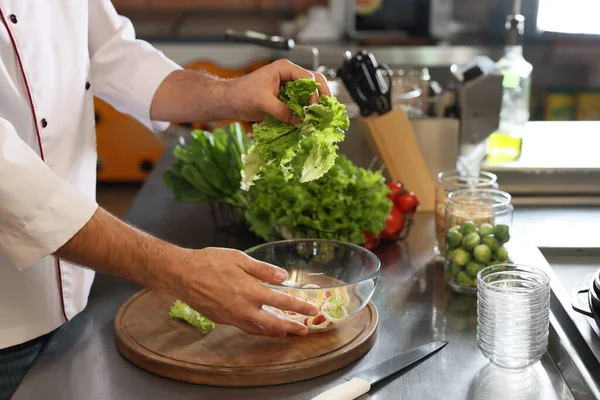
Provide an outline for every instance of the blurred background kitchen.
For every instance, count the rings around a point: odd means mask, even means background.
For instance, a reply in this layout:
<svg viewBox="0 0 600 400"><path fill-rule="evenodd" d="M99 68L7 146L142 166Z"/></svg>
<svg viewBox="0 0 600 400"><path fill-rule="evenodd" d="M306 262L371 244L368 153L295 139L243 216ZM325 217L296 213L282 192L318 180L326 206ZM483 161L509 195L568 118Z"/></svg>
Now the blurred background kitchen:
<svg viewBox="0 0 600 400"><path fill-rule="evenodd" d="M348 50L351 57L364 48L383 68L383 75L391 84L393 106L404 108L433 176L439 171L457 168L481 168L496 173L502 189L512 193L515 204L598 204L600 197L600 145L600 27L593 18L600 14L600 3L593 0L335 0L112 0L118 11L132 20L139 38L149 41L175 61L186 68L202 68L216 75L232 77L247 73L278 58L286 58L307 68L317 68L327 76L339 98L346 103L353 119L361 110L338 75ZM167 147L168 139L157 138L135 121L96 99L96 116L99 158L98 169L98 201L115 215L123 216L133 197ZM340 150L361 166L369 166L374 157L358 124L351 120L351 128ZM191 121L171 129L173 136L190 127L211 127L208 121ZM228 29L236 31L241 37L225 37Z"/></svg>

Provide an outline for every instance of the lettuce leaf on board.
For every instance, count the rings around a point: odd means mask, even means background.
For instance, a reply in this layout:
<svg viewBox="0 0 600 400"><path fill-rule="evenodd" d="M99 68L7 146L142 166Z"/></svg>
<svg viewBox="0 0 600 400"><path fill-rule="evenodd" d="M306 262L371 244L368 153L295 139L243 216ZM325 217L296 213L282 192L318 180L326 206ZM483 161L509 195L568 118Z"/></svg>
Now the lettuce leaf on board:
<svg viewBox="0 0 600 400"><path fill-rule="evenodd" d="M244 168L242 172L242 181L241 186L243 190L248 190L261 175L265 171L278 171L286 181L290 180L299 169L291 167L292 162L297 155L307 138L312 138L310 152L301 168L300 182L304 183L319 179L333 166L337 157L338 147L336 143L343 141L349 125L349 119L347 115L345 105L338 102L336 98L321 95L317 103L309 105L310 100L320 84L313 80L304 78L289 82L280 91L279 96L302 122L296 125L291 125L281 121L269 115L262 123L253 125L253 134L255 142L243 159Z"/></svg>
<svg viewBox="0 0 600 400"><path fill-rule="evenodd" d="M176 300L172 306L169 313L169 317L173 319L179 319L184 321L198 329L205 335L212 331L215 327L215 323L210 320L187 305L179 300Z"/></svg>

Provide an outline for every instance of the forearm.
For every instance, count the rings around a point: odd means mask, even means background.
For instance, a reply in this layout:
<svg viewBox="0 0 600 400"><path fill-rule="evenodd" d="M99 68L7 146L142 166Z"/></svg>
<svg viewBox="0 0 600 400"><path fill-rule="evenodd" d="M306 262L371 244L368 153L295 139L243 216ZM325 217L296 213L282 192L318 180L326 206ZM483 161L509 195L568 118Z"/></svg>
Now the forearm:
<svg viewBox="0 0 600 400"><path fill-rule="evenodd" d="M66 243L56 251L55 255L66 260L86 266L97 271L121 277L154 289L161 289L165 287L165 283L174 276L174 271L179 261L186 257L188 251L149 235L121 221L99 207L87 224Z"/></svg>
<svg viewBox="0 0 600 400"><path fill-rule="evenodd" d="M152 102L150 114L153 120L177 122L211 121L235 118L234 112L227 99L227 91L230 81L199 71L181 70L172 73L161 83L154 96Z"/></svg>

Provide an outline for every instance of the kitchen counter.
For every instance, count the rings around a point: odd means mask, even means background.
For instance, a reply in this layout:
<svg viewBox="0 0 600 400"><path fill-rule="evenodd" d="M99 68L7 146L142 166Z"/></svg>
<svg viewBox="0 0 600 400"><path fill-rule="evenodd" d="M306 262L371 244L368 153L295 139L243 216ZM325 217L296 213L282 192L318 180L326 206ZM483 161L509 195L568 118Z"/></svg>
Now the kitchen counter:
<svg viewBox="0 0 600 400"><path fill-rule="evenodd" d="M572 371L559 335L553 330L549 351L539 363L526 371L514 374L491 367L476 346L476 298L452 293L445 283L441 264L433 262L434 217L430 213L417 214L415 225L407 241L396 246L387 246L377 251L383 263L381 278L373 299L380 314L380 329L374 348L357 362L335 372L307 381L279 386L250 388L218 388L187 384L156 376L137 367L121 356L114 344L113 318L121 304L138 290L139 286L120 279L99 274L93 286L87 309L55 333L46 349L29 372L15 394L14 400L45 399L195 399L308 399L342 381L343 377L383 361L410 348L435 340L448 340L449 344L431 358L395 378L384 381L360 399L479 399L506 399L509 392L522 399L538 398L549 399L593 398L583 389L580 378L564 372ZM210 216L210 208L205 205L175 203L161 181L162 170L174 161L168 150L139 193L126 217L129 222L162 238L183 246L198 248L217 245L245 249L259 240L248 233L227 234L216 231ZM527 238L534 262L545 262L533 245L545 247L600 247L600 236L595 234L595 220L600 225L600 209L521 208L515 214L515 227L513 238ZM574 387L579 387L577 396L570 395Z"/></svg>

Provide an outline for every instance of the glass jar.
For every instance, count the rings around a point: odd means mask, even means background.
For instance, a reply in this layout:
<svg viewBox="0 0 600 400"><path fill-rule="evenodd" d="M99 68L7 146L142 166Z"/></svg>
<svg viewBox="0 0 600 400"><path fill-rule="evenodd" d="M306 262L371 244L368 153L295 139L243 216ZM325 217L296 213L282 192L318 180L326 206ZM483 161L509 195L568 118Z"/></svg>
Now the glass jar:
<svg viewBox="0 0 600 400"><path fill-rule="evenodd" d="M477 344L482 353L495 364L501 367L511 369L525 368L540 360L547 349L549 333L549 313L551 292L549 276L541 268L506 263L486 267L479 272L477 278L478 285L477 336Z"/></svg>
<svg viewBox="0 0 600 400"><path fill-rule="evenodd" d="M477 294L477 273L487 266L509 262L509 255L505 245L510 239L510 229L512 225L513 207L510 194L496 189L464 189L452 192L448 196L448 203L446 207L445 221L446 231L444 256L446 281L456 292L471 294Z"/></svg>
<svg viewBox="0 0 600 400"><path fill-rule="evenodd" d="M435 218L436 242L433 249L439 254L443 254L445 248L446 226L445 218L446 208L448 201L448 194L454 191L465 189L498 189L497 178L495 174L483 171L478 174L469 173L465 173L455 170L440 172L437 177L435 204Z"/></svg>

